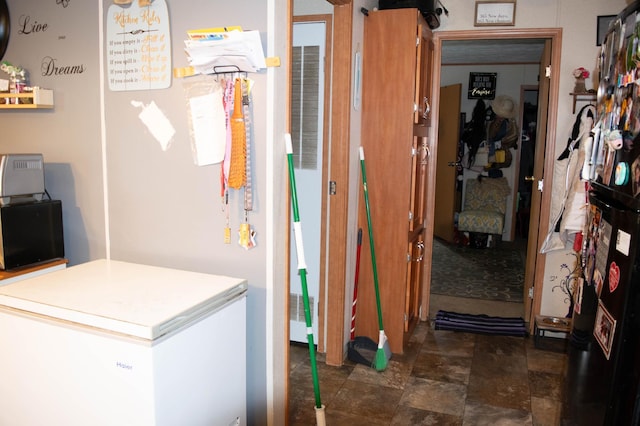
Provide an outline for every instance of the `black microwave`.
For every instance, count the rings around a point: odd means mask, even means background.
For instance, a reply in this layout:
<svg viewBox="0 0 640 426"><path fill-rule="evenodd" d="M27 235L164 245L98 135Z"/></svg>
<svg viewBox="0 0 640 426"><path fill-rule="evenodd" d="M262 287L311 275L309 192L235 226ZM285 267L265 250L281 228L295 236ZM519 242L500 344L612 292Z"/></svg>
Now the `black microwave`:
<svg viewBox="0 0 640 426"><path fill-rule="evenodd" d="M60 258L64 258L64 247L61 200L45 200L23 203L11 204L0 207L0 269L11 270Z"/></svg>

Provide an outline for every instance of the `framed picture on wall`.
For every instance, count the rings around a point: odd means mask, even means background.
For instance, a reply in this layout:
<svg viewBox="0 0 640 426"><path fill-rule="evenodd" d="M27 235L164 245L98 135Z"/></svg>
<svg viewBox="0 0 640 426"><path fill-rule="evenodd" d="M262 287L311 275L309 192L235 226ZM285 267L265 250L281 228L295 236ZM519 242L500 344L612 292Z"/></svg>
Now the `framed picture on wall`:
<svg viewBox="0 0 640 426"><path fill-rule="evenodd" d="M476 1L475 6L475 15L474 26L515 26L515 14L516 4L515 0L505 1Z"/></svg>
<svg viewBox="0 0 640 426"><path fill-rule="evenodd" d="M608 30L610 24L616 17L616 15L603 15L601 16L597 16L597 46L601 46L604 40L604 38Z"/></svg>
<svg viewBox="0 0 640 426"><path fill-rule="evenodd" d="M469 74L468 99L487 99L491 100L495 98L496 87L497 73L491 73L471 72Z"/></svg>

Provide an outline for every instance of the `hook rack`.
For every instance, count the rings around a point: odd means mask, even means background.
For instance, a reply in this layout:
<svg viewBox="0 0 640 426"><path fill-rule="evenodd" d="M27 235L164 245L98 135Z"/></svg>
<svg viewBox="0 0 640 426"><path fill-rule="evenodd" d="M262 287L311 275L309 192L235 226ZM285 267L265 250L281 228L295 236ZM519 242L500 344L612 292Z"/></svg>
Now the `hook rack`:
<svg viewBox="0 0 640 426"><path fill-rule="evenodd" d="M174 68L173 73L174 78L181 78L188 77L196 75L195 69L191 65L186 67L182 67ZM246 71L242 71L235 65L230 65L226 66L214 66L213 74L220 74L234 72L242 72L246 74L248 73ZM279 57L267 57L266 60L267 67L278 67L281 65ZM232 71L221 72L216 72L217 67L235 67L236 69Z"/></svg>
<svg viewBox="0 0 640 426"><path fill-rule="evenodd" d="M241 73L248 74L245 72L241 71L239 67L236 65L220 65L216 66L213 66L213 74L220 75L218 74Z"/></svg>

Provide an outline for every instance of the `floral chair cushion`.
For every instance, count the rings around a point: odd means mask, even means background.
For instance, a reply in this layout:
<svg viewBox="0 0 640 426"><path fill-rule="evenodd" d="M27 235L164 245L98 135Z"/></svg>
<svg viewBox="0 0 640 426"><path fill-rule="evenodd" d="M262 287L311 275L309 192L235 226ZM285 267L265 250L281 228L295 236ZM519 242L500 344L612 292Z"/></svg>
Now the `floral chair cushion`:
<svg viewBox="0 0 640 426"><path fill-rule="evenodd" d="M468 179L466 183L464 207L463 211L459 214L458 223L458 227L459 231L474 232L492 234L502 234L504 226L506 207L506 201L510 191L506 178L496 178Z"/></svg>

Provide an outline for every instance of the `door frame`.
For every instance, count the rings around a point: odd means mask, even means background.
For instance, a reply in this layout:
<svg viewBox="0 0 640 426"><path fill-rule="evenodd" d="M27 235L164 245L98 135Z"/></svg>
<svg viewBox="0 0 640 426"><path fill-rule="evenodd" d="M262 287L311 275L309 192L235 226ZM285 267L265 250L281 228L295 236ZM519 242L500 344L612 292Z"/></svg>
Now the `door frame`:
<svg viewBox="0 0 640 426"><path fill-rule="evenodd" d="M353 0L326 0L333 5L331 44L327 43L327 55L332 61L325 63L325 76L331 80L325 87L325 108L330 109L325 115L325 121L329 126L325 146L324 161L329 171L323 183L323 194L327 194L328 190L325 186L330 180L338 190L330 196L330 201L325 205L323 201L323 227L330 221L331 225L322 230L321 279L318 306L318 352L325 352L325 361L326 365L339 366L343 364L345 349L344 341L345 329L346 298L345 281L348 257L346 252L348 231L349 177L351 97L343 94L351 93L352 57L351 39L353 24ZM288 355L289 335L289 294L292 280L288 272L286 276L285 307L285 331L287 338L284 343ZM288 47L292 47L292 32L294 19L292 0L289 1L290 13ZM291 259L289 234L287 233L285 263L288 270ZM287 132L291 129L290 120L287 116ZM291 71L289 66L288 80L291 85ZM291 61L291 48L289 48L289 64ZM290 94L287 103L290 111Z"/></svg>
<svg viewBox="0 0 640 426"><path fill-rule="evenodd" d="M321 240L315 243L320 245L319 276L317 310L318 322L317 326L318 338L316 343L320 352L325 352L325 321L326 291L327 233L327 201L328 185L329 143L330 116L331 76L329 72L331 68L332 46L332 14L317 14L315 15L292 16L292 26L298 23L304 23L321 22L325 24L325 55L323 59L324 63L324 94L323 117L323 143L321 164L322 184L321 192L322 196L320 219L321 228L320 233ZM290 315L287 315L287 320L290 321ZM291 288L290 283L289 292Z"/></svg>
<svg viewBox="0 0 640 426"><path fill-rule="evenodd" d="M427 199L427 212L433 212L435 208L435 177L437 161L438 109L440 94L442 58L441 52L443 41L452 40L503 39L550 39L552 48L551 70L557 70L549 75L549 101L545 151L549 153L555 153L555 147L560 77L559 73L560 67L562 28L532 28L526 29L464 30L456 31L434 32L434 50L432 84L432 101L433 109L432 126L429 132L431 156L428 166ZM533 298L532 308L530 317L525 319L529 324L530 332L535 322L530 320L540 313L546 256L540 253L539 247L548 231L553 180L553 171L554 155L545 155L544 162L544 173L541 179L544 183L547 190L542 192L541 197L538 249L533 253L528 252L527 256L536 256L534 277ZM423 287L421 319L426 321L429 317L429 312L431 277L432 261L430 256L425 256L425 283ZM433 233L434 227L433 214L428 214L425 223L425 252L432 252L433 246Z"/></svg>

